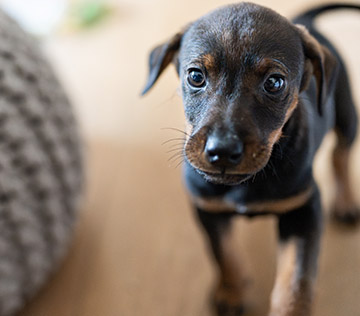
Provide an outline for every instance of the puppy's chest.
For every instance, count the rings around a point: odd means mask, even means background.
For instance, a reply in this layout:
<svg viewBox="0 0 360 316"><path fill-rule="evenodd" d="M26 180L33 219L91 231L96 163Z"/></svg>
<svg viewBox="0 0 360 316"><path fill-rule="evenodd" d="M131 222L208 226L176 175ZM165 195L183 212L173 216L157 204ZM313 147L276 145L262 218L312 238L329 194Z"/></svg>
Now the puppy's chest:
<svg viewBox="0 0 360 316"><path fill-rule="evenodd" d="M195 206L205 211L213 213L230 213L251 216L266 214L281 214L301 207L309 198L312 193L311 187L296 193L274 198L260 196L257 198L251 195L246 188L236 189L231 190L222 195L198 196L195 195L190 192L190 197Z"/></svg>

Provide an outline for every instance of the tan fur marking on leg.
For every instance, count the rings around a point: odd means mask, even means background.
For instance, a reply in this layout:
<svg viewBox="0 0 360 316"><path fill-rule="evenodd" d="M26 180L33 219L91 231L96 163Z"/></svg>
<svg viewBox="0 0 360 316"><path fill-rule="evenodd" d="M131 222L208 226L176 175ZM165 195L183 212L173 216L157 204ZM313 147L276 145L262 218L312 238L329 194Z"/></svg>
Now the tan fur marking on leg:
<svg viewBox="0 0 360 316"><path fill-rule="evenodd" d="M215 295L215 300L218 302L224 302L231 306L238 306L242 305L243 301L245 282L243 276L243 270L241 265L241 261L238 254L237 247L234 243L230 233L225 233L222 237L221 241L222 257L220 264L220 268L221 272L220 281L216 290Z"/></svg>
<svg viewBox="0 0 360 316"><path fill-rule="evenodd" d="M281 245L279 251L278 258L277 275L271 299L271 307L270 316L309 316L312 299L312 293L313 281L311 275L306 276L300 275L299 262L297 244L298 241L294 238Z"/></svg>
<svg viewBox="0 0 360 316"><path fill-rule="evenodd" d="M282 315L286 315L287 310L291 309L290 305L293 305L291 292L293 291L292 286L292 280L294 276L296 264L296 246L294 241L290 241L286 245L282 245L278 255L278 260L277 275L274 288L272 294L271 303L272 301L272 308L271 315L278 316Z"/></svg>
<svg viewBox="0 0 360 316"><path fill-rule="evenodd" d="M334 149L333 156L333 163L336 181L336 191L335 208L335 212L337 212L337 215L346 215L346 212L356 208L356 205L353 193L350 186L349 169L349 160L350 152L348 148L338 146Z"/></svg>

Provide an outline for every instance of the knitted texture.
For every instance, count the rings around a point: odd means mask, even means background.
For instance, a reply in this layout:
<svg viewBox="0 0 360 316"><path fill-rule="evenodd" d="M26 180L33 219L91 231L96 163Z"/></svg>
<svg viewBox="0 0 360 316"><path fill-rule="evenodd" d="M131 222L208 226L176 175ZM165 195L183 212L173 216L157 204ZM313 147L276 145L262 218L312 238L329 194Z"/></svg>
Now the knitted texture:
<svg viewBox="0 0 360 316"><path fill-rule="evenodd" d="M68 100L49 66L43 59L35 41L22 31L17 24L0 11L0 316L13 315L44 283L66 252L76 215L83 181L81 152L76 123Z"/></svg>

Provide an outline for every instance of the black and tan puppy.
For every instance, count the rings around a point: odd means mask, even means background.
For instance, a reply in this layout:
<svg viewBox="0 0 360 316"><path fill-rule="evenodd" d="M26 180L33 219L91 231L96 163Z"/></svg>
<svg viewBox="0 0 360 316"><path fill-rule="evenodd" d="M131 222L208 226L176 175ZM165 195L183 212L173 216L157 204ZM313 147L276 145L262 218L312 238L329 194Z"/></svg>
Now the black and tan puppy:
<svg viewBox="0 0 360 316"><path fill-rule="evenodd" d="M342 8L360 8L352 5L329 5L312 10L296 18L293 23L269 9L251 3L241 3L220 8L192 23L165 43L155 48L150 55L150 74L144 93L151 88L161 73L172 61L175 65L181 81L182 94L187 122L187 137L184 144L186 184L200 220L208 234L212 250L220 272L219 283L215 293L215 305L219 315L241 315L243 303L243 276L238 262L236 249L231 248L229 237L233 215L253 216L271 214L278 218L279 238L279 252L277 276L273 291L269 316L310 316L321 229L321 208L319 191L313 177L313 158L325 134L331 129L335 129L337 142L333 155L333 161L338 190L332 214L337 220L348 223L357 223L360 214L350 190L348 174L349 152L357 131L357 120L346 71L338 54L325 38L314 29L312 22L313 18L324 11Z"/></svg>

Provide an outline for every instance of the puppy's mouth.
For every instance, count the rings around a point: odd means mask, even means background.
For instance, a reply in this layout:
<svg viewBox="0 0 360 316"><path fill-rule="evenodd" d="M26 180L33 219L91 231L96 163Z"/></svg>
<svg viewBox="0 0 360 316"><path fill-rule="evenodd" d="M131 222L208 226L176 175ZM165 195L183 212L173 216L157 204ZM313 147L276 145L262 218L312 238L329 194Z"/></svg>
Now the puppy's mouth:
<svg viewBox="0 0 360 316"><path fill-rule="evenodd" d="M242 183L249 179L253 175L249 174L238 174L226 173L226 170L220 173L207 172L197 168L194 169L207 181L215 184L228 185L237 185Z"/></svg>

